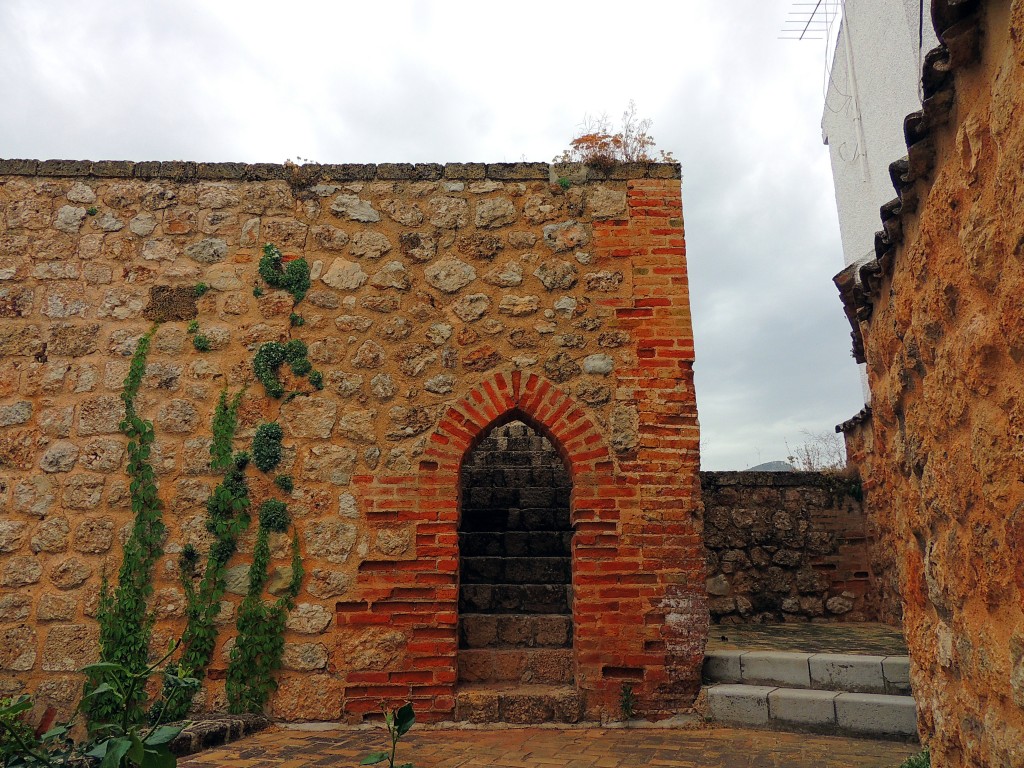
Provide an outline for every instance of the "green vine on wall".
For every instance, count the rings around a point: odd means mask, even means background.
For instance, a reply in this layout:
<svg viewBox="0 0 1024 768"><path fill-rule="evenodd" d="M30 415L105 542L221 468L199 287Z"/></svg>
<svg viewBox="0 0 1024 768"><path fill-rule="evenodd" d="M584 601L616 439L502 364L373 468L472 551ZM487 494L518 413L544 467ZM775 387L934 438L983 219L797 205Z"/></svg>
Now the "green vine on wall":
<svg viewBox="0 0 1024 768"><path fill-rule="evenodd" d="M260 277L272 288L284 290L291 294L296 305L302 301L310 287L310 268L304 257L285 262L282 253L275 245L269 243L264 246L263 253L259 263L258 270Z"/></svg>
<svg viewBox="0 0 1024 768"><path fill-rule="evenodd" d="M291 578L280 597L269 603L263 601L262 594L268 580L270 555L269 533L286 531L290 523L287 507L283 502L271 499L261 504L258 530L249 577L247 593L238 611L236 642L231 651L227 673L226 687L230 713L260 713L277 685L274 674L281 667L284 648L284 631L288 613L294 606L304 573L299 549L297 533L293 533L292 546Z"/></svg>
<svg viewBox="0 0 1024 768"><path fill-rule="evenodd" d="M269 342L261 345L253 359L253 367L256 377L263 385L269 396L278 399L284 396L285 388L278 376L278 369L287 362L293 374L299 377L305 376L316 389L322 389L322 374L314 369L308 358L308 349L305 343L299 339L293 339L285 343Z"/></svg>
<svg viewBox="0 0 1024 768"><path fill-rule="evenodd" d="M120 665L130 674L139 674L148 667L149 645L154 619L146 604L153 592L152 573L156 563L163 553L163 541L166 530L162 520L162 505L158 496L154 470L149 460L154 439L153 423L138 415L134 404L145 373L145 366L152 338L156 330L155 325L136 343L121 397L125 407L125 417L119 427L129 437L127 473L130 479L129 490L134 523L124 550L116 587L112 591L105 578L101 588L97 618L99 625L100 660ZM118 701L103 693L84 698L84 711L91 722L106 720L119 713ZM131 717L141 718L146 695L141 689L133 699L122 704L133 710ZM91 675L86 681L86 694L99 686L99 679Z"/></svg>
<svg viewBox="0 0 1024 768"><path fill-rule="evenodd" d="M221 392L212 422L211 469L224 473L224 478L208 498L206 527L213 538L207 557L206 567L197 587L195 583L199 554L190 544L185 546L179 558L179 569L186 600L186 626L182 636L182 652L177 664L178 669L188 671L194 679L203 680L213 654L218 634L215 622L226 587L227 564L236 551L238 539L250 524L250 502L245 470L250 458L244 453L232 454L232 447L238 421L238 411L244 390L240 390L229 400L226 388ZM171 702L166 692L170 719L180 719L186 716L191 700L179 697Z"/></svg>
<svg viewBox="0 0 1024 768"><path fill-rule="evenodd" d="M284 649L284 633L288 612L293 608L301 586L303 571L297 534L293 529L291 551L291 574L288 583L274 601L265 602L263 596L269 578L270 556L270 533L285 533L292 524L286 502L272 498L264 501L259 507L259 522L247 590L237 615L237 635L230 656L225 684L231 713L260 712L277 686L274 674L281 667ZM279 399L285 396L285 388L279 377L279 369L286 363L295 377L305 377L315 389L323 389L323 376L310 364L307 345L297 338L284 343L272 342L261 345L253 359L253 371L270 398ZM301 258L286 262L277 246L266 244L259 265L259 275L270 287L289 291L297 306L310 288L309 265ZM257 469L265 474L271 472L281 463L283 430L276 420L258 425L252 444L252 460ZM278 475L273 482L279 490L289 494L295 487L291 475ZM291 327L300 327L305 321L293 311L289 319Z"/></svg>

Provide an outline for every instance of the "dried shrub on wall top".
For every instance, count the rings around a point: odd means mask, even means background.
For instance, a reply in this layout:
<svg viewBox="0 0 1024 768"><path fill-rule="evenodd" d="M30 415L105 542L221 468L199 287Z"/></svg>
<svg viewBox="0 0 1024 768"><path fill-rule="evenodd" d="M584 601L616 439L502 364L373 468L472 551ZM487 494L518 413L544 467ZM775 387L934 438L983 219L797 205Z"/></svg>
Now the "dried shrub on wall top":
<svg viewBox="0 0 1024 768"><path fill-rule="evenodd" d="M654 150L657 141L649 134L652 119L637 119L635 102L631 100L623 115L620 129L615 134L608 116L604 114L597 118L587 116L582 124L581 133L572 140L569 147L553 159L557 163L580 163L607 169L619 162L677 162L672 153L664 150Z"/></svg>

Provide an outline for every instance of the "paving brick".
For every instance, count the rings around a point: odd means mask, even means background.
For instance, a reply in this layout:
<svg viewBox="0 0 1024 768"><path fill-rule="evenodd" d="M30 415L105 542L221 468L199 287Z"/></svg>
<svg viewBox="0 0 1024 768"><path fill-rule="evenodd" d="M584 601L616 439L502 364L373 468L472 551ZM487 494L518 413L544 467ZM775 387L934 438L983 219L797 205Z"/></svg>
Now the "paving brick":
<svg viewBox="0 0 1024 768"><path fill-rule="evenodd" d="M653 765L674 768L893 768L920 748L896 742L721 728L700 729L598 728L475 730L421 730L418 726L398 745L398 761L437 768L488 766L495 768L550 768L555 765L576 768L633 768ZM316 725L316 730L276 729L179 761L180 768L302 768L356 765L363 756L382 747L385 738L382 730L354 730Z"/></svg>

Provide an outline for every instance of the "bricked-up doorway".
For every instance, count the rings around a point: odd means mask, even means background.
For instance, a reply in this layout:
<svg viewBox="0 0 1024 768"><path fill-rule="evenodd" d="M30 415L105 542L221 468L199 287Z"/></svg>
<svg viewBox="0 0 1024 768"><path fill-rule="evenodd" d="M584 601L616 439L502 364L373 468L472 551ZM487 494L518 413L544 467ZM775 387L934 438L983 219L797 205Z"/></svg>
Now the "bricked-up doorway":
<svg viewBox="0 0 1024 768"><path fill-rule="evenodd" d="M572 637L572 530L570 507L572 480L561 456L549 440L524 422L517 420L494 428L465 458L460 472L460 571L458 671L460 691L480 694L473 698L484 709L497 707L499 719L517 722L575 721L581 713L576 689Z"/></svg>

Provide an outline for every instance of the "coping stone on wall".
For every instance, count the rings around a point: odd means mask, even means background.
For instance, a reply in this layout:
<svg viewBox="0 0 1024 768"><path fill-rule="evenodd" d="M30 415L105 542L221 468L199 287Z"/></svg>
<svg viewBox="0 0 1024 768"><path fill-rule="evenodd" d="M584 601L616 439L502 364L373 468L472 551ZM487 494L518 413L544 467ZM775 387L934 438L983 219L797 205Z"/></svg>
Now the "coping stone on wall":
<svg viewBox="0 0 1024 768"><path fill-rule="evenodd" d="M522 181L550 180L553 166L546 163L527 162L507 163L456 163L315 164L298 165L262 163L250 164L234 162L200 163L189 161L115 161L0 159L0 175L61 177L134 178L149 179L164 178L179 182L206 180L268 181L283 180L295 186L323 182L405 180L424 181L440 179ZM621 163L609 169L577 166L586 180L669 179L682 179L679 163L653 163ZM559 172L569 166L559 165Z"/></svg>

